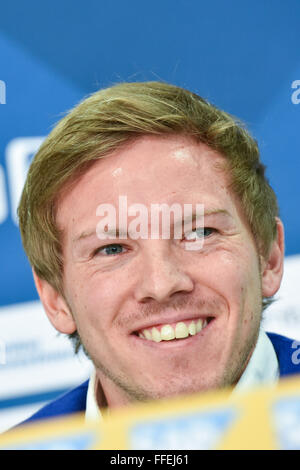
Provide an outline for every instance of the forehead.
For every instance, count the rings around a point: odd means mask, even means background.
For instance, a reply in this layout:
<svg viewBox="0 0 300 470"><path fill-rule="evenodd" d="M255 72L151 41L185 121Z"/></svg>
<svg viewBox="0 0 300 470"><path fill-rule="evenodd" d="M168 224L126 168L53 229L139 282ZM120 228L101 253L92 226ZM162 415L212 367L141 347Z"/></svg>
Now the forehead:
<svg viewBox="0 0 300 470"><path fill-rule="evenodd" d="M107 203L116 205L119 195L127 195L128 204L142 203L148 206L153 203L193 203L200 203L206 206L235 211L234 199L228 188L229 184L229 176L222 168L225 162L224 157L204 144L183 136L145 136L93 164L74 184L63 192L59 200L57 216L58 226L62 229L71 229L74 224L83 224L89 219L97 224L96 210L99 204Z"/></svg>

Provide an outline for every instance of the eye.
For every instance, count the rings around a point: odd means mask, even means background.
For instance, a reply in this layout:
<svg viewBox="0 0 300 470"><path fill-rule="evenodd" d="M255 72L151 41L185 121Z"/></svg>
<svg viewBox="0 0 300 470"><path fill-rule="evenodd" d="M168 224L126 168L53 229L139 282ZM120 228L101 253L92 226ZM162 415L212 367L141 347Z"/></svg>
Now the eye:
<svg viewBox="0 0 300 470"><path fill-rule="evenodd" d="M124 252L121 250L125 250L127 251L125 247L123 245L119 244L111 244L97 249L93 254L95 255L100 254L106 256L117 255Z"/></svg>
<svg viewBox="0 0 300 470"><path fill-rule="evenodd" d="M194 240L197 238L202 238L202 237L206 238L216 231L216 229L208 227L200 227L202 228L197 228L186 234L185 237L188 240Z"/></svg>

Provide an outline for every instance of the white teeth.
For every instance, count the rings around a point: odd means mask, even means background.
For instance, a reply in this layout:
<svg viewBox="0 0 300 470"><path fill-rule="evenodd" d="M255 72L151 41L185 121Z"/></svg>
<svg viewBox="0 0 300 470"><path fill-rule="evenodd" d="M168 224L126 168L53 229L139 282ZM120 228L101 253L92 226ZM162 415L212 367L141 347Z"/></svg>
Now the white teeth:
<svg viewBox="0 0 300 470"><path fill-rule="evenodd" d="M161 329L160 333L161 335L161 339L166 341L171 340L175 338L175 335L173 327L170 325L164 325Z"/></svg>
<svg viewBox="0 0 300 470"><path fill-rule="evenodd" d="M152 340L152 335L150 331L146 329L142 331L144 332L143 333L147 340Z"/></svg>
<svg viewBox="0 0 300 470"><path fill-rule="evenodd" d="M196 326L194 322L193 322L189 325L188 330L189 328L189 334L191 335L195 335L196 333Z"/></svg>
<svg viewBox="0 0 300 470"><path fill-rule="evenodd" d="M189 332L188 328L184 322L179 322L178 324L177 322L175 329L175 333L176 339L178 339L185 338L189 336Z"/></svg>
<svg viewBox="0 0 300 470"><path fill-rule="evenodd" d="M193 321L187 325L187 324L183 322L179 322L173 327L169 324L163 325L160 330L154 327L150 329L145 329L139 333L139 337L155 342L168 341L175 339L182 339L187 337L190 335L192 336L198 333L208 324L207 319L204 320L200 319L197 322Z"/></svg>
<svg viewBox="0 0 300 470"><path fill-rule="evenodd" d="M161 340L161 335L158 329L154 328L152 328L152 340L156 342L160 342Z"/></svg>
<svg viewBox="0 0 300 470"><path fill-rule="evenodd" d="M197 333L201 331L203 327L203 320L199 319L196 324L196 331Z"/></svg>

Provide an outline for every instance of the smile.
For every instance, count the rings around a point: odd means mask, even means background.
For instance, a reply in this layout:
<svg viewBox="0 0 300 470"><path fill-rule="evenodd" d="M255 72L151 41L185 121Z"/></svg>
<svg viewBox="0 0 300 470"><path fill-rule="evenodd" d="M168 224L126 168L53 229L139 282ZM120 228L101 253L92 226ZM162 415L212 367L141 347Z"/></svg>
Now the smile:
<svg viewBox="0 0 300 470"><path fill-rule="evenodd" d="M190 336L194 336L201 332L209 323L212 319L212 316L204 319L199 318L199 319L187 321L180 321L176 323L170 324L164 324L147 328L141 330L136 333L141 339L145 339L149 341L153 341L157 343L163 341L171 341L177 339L182 339L186 338Z"/></svg>

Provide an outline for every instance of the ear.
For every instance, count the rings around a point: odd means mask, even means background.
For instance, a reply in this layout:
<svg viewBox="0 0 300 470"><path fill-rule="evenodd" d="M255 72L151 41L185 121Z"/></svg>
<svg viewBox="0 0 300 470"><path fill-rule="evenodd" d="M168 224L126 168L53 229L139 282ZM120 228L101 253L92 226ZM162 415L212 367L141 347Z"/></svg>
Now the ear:
<svg viewBox="0 0 300 470"><path fill-rule="evenodd" d="M282 278L283 272L284 250L284 228L281 220L276 216L277 236L272 245L270 251L269 255L267 260L264 259L262 263L262 293L263 297L272 297L278 290L280 286Z"/></svg>
<svg viewBox="0 0 300 470"><path fill-rule="evenodd" d="M66 302L62 296L58 293L54 287L50 285L46 280L40 279L33 270L33 275L36 287L42 303L49 319L55 329L62 333L70 334L76 331L76 325L71 312Z"/></svg>

